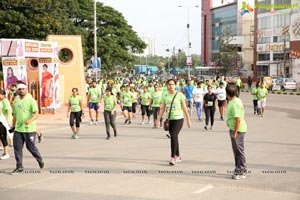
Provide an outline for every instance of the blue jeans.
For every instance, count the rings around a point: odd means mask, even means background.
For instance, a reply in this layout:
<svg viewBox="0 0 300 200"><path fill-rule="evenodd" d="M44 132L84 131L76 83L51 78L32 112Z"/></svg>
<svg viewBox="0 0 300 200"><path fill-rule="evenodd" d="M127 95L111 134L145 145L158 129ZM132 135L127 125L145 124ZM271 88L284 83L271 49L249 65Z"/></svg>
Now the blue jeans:
<svg viewBox="0 0 300 200"><path fill-rule="evenodd" d="M198 119L201 119L202 117L202 102L195 102L196 109L198 117Z"/></svg>

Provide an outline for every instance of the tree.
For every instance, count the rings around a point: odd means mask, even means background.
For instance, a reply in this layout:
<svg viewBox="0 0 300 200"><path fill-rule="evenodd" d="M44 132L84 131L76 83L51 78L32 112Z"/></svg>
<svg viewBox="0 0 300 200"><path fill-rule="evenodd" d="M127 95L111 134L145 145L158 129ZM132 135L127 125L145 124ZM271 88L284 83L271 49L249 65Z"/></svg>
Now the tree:
<svg viewBox="0 0 300 200"><path fill-rule="evenodd" d="M42 0L12 0L6 1L2 0L0 3L0 38L20 38L40 40L45 40L46 36L50 34L60 34L64 35L69 34L81 35L85 62L87 63L94 54L93 13L93 0ZM122 14L110 7L97 2L97 44L98 54L101 58L104 69L109 70L118 64L126 66L131 66L134 59L132 53L136 52L141 53L146 48L146 44L141 40L124 18Z"/></svg>
<svg viewBox="0 0 300 200"><path fill-rule="evenodd" d="M213 55L212 59L218 66L222 66L223 68L222 72L225 75L232 72L235 69L237 61L240 57L238 53L237 52L237 48L232 44L230 44L233 39L231 28L228 26L227 26L219 38L219 43L220 47L219 48L219 52Z"/></svg>

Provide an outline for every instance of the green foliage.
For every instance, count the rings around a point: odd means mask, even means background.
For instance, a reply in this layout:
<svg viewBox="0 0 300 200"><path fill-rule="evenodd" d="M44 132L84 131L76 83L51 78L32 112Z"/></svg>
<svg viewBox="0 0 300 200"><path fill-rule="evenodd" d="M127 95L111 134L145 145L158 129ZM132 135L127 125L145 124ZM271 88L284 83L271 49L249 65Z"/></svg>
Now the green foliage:
<svg viewBox="0 0 300 200"><path fill-rule="evenodd" d="M0 38L21 38L28 39L45 40L46 36L50 34L65 35L69 34L76 35L82 35L82 39L84 59L87 64L93 54L94 56L94 24L93 13L94 1L92 0L29 0L10 0L6 1L2 0L0 3ZM146 48L146 44L141 40L124 18L122 14L110 7L97 2L97 54L101 57L103 69L110 70L117 64L127 66L131 66L134 60L134 56L129 52L141 52Z"/></svg>
<svg viewBox="0 0 300 200"><path fill-rule="evenodd" d="M232 71L233 70L234 70L236 63L236 61L239 57L239 55L235 46L229 43L233 40L232 31L230 27L226 27L225 30L219 38L219 40L220 48L218 53L214 54L212 60L220 66L223 66L223 74L226 75Z"/></svg>

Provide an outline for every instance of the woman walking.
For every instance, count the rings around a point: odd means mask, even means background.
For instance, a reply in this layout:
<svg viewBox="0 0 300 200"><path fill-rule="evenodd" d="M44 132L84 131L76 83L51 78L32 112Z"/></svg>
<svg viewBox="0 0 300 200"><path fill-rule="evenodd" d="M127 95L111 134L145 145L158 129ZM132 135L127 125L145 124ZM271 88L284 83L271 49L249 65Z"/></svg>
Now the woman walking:
<svg viewBox="0 0 300 200"><path fill-rule="evenodd" d="M182 128L184 120L184 114L185 114L187 121L187 125L189 129L191 127L191 123L189 114L186 105L185 101L185 97L182 93L178 92L176 92L175 87L176 87L175 82L175 80L171 79L166 82L166 83L168 90L168 92L167 92L162 95L161 102L160 112L158 118L157 117L156 127L159 128L160 126L160 119L161 119L164 112L166 112L166 118L169 119L169 131L171 139L171 158L169 164L174 166L176 162L180 162L182 161L180 156L178 136ZM170 118L169 116L170 113Z"/></svg>
<svg viewBox="0 0 300 200"><path fill-rule="evenodd" d="M105 139L109 140L111 136L110 133L110 125L113 129L114 133L114 137L117 137L116 122L116 118L117 114L116 111L117 101L116 97L112 94L112 92L111 88L106 88L106 93L104 96L104 119L106 128L107 138Z"/></svg>
<svg viewBox="0 0 300 200"><path fill-rule="evenodd" d="M77 88L73 88L72 90L72 94L69 98L69 102L67 114L67 117L70 117L69 123L72 131L73 131L73 133L71 137L73 139L78 139L78 135L80 130L80 126L81 116L85 115L84 114L83 112L82 97L78 95L78 90ZM75 124L74 126L74 122L75 120Z"/></svg>
<svg viewBox="0 0 300 200"><path fill-rule="evenodd" d="M208 91L204 96L203 101L203 105L205 113L206 118L205 119L205 130L209 129L208 128L209 118L210 118L211 125L210 129L213 129L214 121L214 117L216 109L216 106L217 98L216 94L212 92L212 86L208 85L210 86L207 86L207 91Z"/></svg>

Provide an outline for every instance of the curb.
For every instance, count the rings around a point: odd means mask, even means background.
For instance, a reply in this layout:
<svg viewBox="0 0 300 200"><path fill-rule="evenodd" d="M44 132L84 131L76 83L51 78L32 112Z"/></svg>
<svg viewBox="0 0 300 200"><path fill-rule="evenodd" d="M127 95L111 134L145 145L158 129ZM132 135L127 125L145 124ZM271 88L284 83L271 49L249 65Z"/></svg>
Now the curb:
<svg viewBox="0 0 300 200"><path fill-rule="evenodd" d="M299 90L298 92L288 92L284 91L286 92L280 91L272 91L268 93L275 94L292 95L300 95L300 94ZM241 92L251 92L248 90L241 90Z"/></svg>

